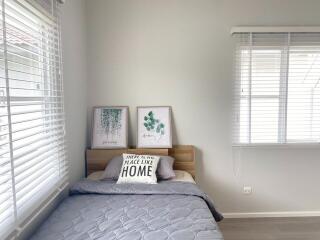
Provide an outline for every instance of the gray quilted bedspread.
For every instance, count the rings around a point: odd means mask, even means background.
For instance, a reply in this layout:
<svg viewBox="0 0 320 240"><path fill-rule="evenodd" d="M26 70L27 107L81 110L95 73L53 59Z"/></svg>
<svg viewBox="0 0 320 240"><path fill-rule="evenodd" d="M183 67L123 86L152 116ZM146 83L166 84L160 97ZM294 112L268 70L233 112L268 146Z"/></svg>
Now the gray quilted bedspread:
<svg viewBox="0 0 320 240"><path fill-rule="evenodd" d="M97 181L83 180L74 185L70 190L71 196L64 200L31 238L33 240L90 240L94 239L105 240L136 240L140 239L151 240L163 240L167 239L172 240L222 240L223 238L218 228L216 221L220 221L223 217L216 211L211 200L195 184L179 182L163 182L155 185L147 184L118 184L101 181Z"/></svg>

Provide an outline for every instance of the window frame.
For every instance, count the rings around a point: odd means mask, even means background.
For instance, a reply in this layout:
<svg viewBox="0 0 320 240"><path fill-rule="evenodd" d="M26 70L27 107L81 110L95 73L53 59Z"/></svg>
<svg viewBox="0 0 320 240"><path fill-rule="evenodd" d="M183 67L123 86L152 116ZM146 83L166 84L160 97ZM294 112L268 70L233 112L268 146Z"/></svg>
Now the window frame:
<svg viewBox="0 0 320 240"><path fill-rule="evenodd" d="M261 50L264 48L270 48L270 46L254 46L253 41L253 37L254 32L248 32L249 36L249 40L247 44L240 45L236 51L241 53L235 59L237 71L241 72L240 75L240 79L235 78L240 84L235 83L235 90L238 96L234 111L235 115L235 119L237 126L235 126L233 131L237 131L237 140L233 142L233 146L281 146L285 145L304 146L308 145L311 146L320 146L320 141L311 140L309 141L298 139L288 139L288 103L289 81L290 55L291 32L287 32L287 44L280 46L276 46L271 50L280 50L281 56L279 83L279 95L258 95L252 93L252 65L253 61L252 59L253 51L257 50ZM252 141L252 99L278 99L279 104L277 116L278 116L278 125L277 130L278 134L276 142L256 142ZM243 96L242 71L242 51L249 51L249 69L248 71L249 75L248 79L249 85L248 94ZM244 137L241 133L243 127L241 125L241 101L246 99L248 107L248 125L246 130L247 134L244 138L248 139L244 140L240 140ZM314 88L320 87L320 77L319 79ZM262 34L267 32L258 32Z"/></svg>

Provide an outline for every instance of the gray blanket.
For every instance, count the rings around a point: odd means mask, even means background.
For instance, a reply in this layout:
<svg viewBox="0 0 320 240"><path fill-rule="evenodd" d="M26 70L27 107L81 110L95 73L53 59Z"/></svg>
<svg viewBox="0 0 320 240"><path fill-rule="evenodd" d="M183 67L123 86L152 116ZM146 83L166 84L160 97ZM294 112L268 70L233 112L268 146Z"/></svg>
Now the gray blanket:
<svg viewBox="0 0 320 240"><path fill-rule="evenodd" d="M41 226L31 239L36 240L80 240L85 239L90 240L95 239L104 240L136 240L140 239L151 240L160 240L164 239L177 240L186 240L190 239L203 240L209 239L216 240L222 240L223 238L215 221L220 221L223 217L216 211L211 200L195 184L179 182L163 182L154 185L148 184L118 184L101 181L97 181L83 180L74 185L70 190L71 196L66 199Z"/></svg>

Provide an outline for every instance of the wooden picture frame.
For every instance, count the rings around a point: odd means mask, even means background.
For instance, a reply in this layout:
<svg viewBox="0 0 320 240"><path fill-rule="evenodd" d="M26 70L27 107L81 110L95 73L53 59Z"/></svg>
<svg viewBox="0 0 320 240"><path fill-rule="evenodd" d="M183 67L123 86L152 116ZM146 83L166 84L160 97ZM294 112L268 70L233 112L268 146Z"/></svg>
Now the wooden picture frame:
<svg viewBox="0 0 320 240"><path fill-rule="evenodd" d="M92 120L91 149L107 149L128 148L128 122L129 106L97 106L93 108Z"/></svg>
<svg viewBox="0 0 320 240"><path fill-rule="evenodd" d="M140 107L137 107L137 148L172 148L172 130L171 115L172 111L170 106L144 106Z"/></svg>

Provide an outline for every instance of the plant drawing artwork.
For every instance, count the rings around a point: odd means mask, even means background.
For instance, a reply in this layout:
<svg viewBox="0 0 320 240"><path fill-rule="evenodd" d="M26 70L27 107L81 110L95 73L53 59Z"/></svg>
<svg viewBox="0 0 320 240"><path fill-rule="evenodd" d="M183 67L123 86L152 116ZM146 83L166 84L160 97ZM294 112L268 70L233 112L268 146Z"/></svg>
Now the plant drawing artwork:
<svg viewBox="0 0 320 240"><path fill-rule="evenodd" d="M122 114L122 109L102 109L100 116L101 125L104 130L106 134L112 138L119 137L122 124L121 122Z"/></svg>
<svg viewBox="0 0 320 240"><path fill-rule="evenodd" d="M138 147L172 147L171 126L171 111L170 107L138 107Z"/></svg>
<svg viewBox="0 0 320 240"><path fill-rule="evenodd" d="M127 147L127 115L128 111L127 107L100 107L94 109L94 115L92 145L93 148L116 148Z"/></svg>

